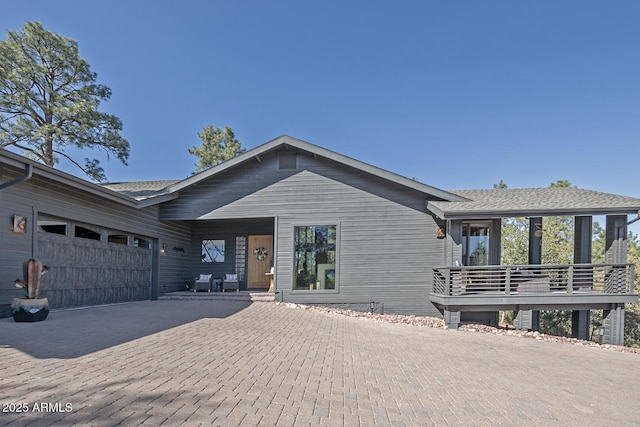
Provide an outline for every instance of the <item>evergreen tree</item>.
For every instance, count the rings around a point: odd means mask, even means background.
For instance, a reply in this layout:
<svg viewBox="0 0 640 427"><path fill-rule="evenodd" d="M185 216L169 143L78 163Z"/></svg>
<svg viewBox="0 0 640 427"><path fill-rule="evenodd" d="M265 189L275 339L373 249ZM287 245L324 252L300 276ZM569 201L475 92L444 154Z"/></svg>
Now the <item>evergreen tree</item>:
<svg viewBox="0 0 640 427"><path fill-rule="evenodd" d="M195 155L199 158L194 174L231 159L247 151L241 147L241 142L236 139L231 127L225 127L224 130L211 125L203 129L197 136L203 140L201 147L193 147L187 151L191 154Z"/></svg>
<svg viewBox="0 0 640 427"><path fill-rule="evenodd" d="M118 117L98 111L99 103L110 98L111 90L103 85L96 84L97 74L91 71L88 63L79 57L77 41L46 31L38 22L27 22L20 31L9 31L6 40L0 42L0 148L13 147L22 150L24 154L52 167L56 164L60 156L67 158L94 180L103 181L107 178L97 159L85 158L84 167L65 153L65 148L72 147L103 150L107 155L113 155L126 165L129 155L129 143L121 136L122 124Z"/></svg>

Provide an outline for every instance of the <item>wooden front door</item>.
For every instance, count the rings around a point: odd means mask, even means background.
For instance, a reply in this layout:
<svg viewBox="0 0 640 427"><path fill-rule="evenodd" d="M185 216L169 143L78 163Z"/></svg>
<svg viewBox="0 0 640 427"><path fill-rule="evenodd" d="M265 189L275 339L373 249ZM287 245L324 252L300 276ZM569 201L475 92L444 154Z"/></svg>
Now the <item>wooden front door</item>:
<svg viewBox="0 0 640 427"><path fill-rule="evenodd" d="M273 236L269 235L261 235L257 236L248 236L247 288L269 288L269 277L265 274L270 272L271 262L273 255Z"/></svg>

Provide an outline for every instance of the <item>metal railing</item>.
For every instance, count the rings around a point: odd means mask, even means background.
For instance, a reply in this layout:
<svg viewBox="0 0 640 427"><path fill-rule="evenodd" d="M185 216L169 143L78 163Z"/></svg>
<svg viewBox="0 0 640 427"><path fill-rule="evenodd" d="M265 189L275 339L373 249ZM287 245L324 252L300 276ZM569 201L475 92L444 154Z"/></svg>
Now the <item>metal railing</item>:
<svg viewBox="0 0 640 427"><path fill-rule="evenodd" d="M505 295L535 293L564 293L568 294L583 293L633 294L634 272L634 264L569 264L565 265L507 265L485 266L455 266L438 268L434 269L434 278L433 293L451 296L481 294L501 294Z"/></svg>

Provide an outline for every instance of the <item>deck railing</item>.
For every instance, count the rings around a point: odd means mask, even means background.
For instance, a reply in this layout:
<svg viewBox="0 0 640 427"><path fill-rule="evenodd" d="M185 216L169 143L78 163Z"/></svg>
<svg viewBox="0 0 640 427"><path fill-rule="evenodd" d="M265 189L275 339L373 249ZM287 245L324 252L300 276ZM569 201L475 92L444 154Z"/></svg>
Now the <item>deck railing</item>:
<svg viewBox="0 0 640 427"><path fill-rule="evenodd" d="M583 293L633 294L634 272L634 264L571 264L567 265L505 265L472 267L468 266L457 266L438 268L434 269L434 283L433 290L435 294L451 296L481 294L489 294L518 295L541 292L574 294Z"/></svg>

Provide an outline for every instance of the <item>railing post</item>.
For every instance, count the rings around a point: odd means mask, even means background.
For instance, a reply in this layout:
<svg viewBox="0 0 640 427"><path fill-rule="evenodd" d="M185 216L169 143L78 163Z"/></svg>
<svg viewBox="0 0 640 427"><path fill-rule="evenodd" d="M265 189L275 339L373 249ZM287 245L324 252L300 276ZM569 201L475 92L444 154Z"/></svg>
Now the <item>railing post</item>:
<svg viewBox="0 0 640 427"><path fill-rule="evenodd" d="M568 274L567 281L568 279L567 286L567 293L569 294L573 293L573 283L574 269L573 265L569 265L568 270Z"/></svg>
<svg viewBox="0 0 640 427"><path fill-rule="evenodd" d="M445 281L444 292L445 295L450 296L452 293L451 272L451 268L447 268L444 277Z"/></svg>
<svg viewBox="0 0 640 427"><path fill-rule="evenodd" d="M505 284L505 294L508 295L510 294L510 290L511 274L511 268L507 267L506 269Z"/></svg>
<svg viewBox="0 0 640 427"><path fill-rule="evenodd" d="M629 267L629 286L628 284L629 293L632 294L634 293L635 277L635 264L631 264Z"/></svg>

